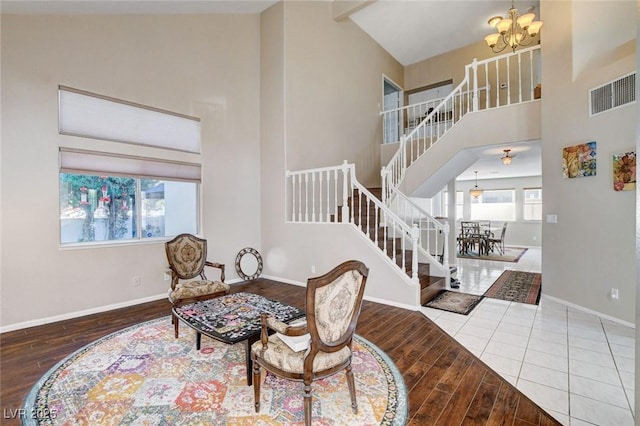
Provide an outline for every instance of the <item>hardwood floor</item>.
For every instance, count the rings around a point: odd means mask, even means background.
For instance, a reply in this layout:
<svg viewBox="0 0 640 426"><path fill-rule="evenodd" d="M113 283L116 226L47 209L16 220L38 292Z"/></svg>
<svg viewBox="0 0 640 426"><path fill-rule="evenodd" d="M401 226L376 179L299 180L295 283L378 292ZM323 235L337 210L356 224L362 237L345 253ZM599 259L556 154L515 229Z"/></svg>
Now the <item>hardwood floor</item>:
<svg viewBox="0 0 640 426"><path fill-rule="evenodd" d="M361 313L356 332L375 344L387 353L402 373L408 390L409 425L555 425L559 423L478 359L466 349L420 313L365 301ZM56 363L74 351L94 340L133 324L169 315L169 302L162 300L108 312L7 333L0 334L0 401L3 425L20 425L20 420L9 418L22 406L24 398L35 382ZM304 309L305 288L263 279L232 285L232 292L246 291L257 293Z"/></svg>

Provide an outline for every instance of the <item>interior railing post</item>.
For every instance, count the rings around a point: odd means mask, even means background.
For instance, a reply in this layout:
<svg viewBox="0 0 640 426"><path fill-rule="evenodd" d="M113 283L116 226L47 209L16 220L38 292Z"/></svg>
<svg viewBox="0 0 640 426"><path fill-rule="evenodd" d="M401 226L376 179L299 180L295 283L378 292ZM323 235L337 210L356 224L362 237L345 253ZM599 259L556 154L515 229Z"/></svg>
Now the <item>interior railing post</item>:
<svg viewBox="0 0 640 426"><path fill-rule="evenodd" d="M345 223L349 221L349 217L348 194L348 184L349 166L347 160L344 160L342 167L343 179L342 214L342 222Z"/></svg>
<svg viewBox="0 0 640 426"><path fill-rule="evenodd" d="M400 140L401 158L402 165L401 169L400 178L405 175L404 174L407 166L406 151L406 137L403 135ZM397 185L398 182L394 182L394 185Z"/></svg>
<svg viewBox="0 0 640 426"><path fill-rule="evenodd" d="M412 248L412 281L418 283L418 241L420 232L417 224L413 224L411 232Z"/></svg>
<svg viewBox="0 0 640 426"><path fill-rule="evenodd" d="M443 252L442 255L442 265L444 268L446 273L449 274L449 232L451 232L451 228L448 222L442 225L442 236L444 239L442 247Z"/></svg>
<svg viewBox="0 0 640 426"><path fill-rule="evenodd" d="M384 165L381 170L381 179L382 183L381 185L382 189L381 194L381 200L383 205L387 207L387 175L386 168ZM381 226L385 226L386 222L386 218L385 213L386 212L382 211L380 220L381 220L380 224Z"/></svg>
<svg viewBox="0 0 640 426"><path fill-rule="evenodd" d="M478 111L479 104L478 103L478 97L479 93L478 88L477 63L477 58L474 58L472 63L473 77L472 81L473 87L473 111ZM468 73L468 69L467 67L467 71Z"/></svg>

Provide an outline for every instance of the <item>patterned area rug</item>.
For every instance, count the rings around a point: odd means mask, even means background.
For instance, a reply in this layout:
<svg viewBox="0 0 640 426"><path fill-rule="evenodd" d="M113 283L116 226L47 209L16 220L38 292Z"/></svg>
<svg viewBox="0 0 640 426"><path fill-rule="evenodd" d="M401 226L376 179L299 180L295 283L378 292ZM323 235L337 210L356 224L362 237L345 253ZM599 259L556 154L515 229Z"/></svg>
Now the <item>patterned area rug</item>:
<svg viewBox="0 0 640 426"><path fill-rule="evenodd" d="M484 296L486 297L528 304L539 304L541 289L541 273L534 273L518 271L506 270L501 275L491 287L485 292Z"/></svg>
<svg viewBox="0 0 640 426"><path fill-rule="evenodd" d="M480 296L445 290L441 290L432 300L424 304L423 306L447 311L465 315L468 315L482 299L484 296Z"/></svg>
<svg viewBox="0 0 640 426"><path fill-rule="evenodd" d="M505 247L505 251L502 255L497 252L494 252L487 255L480 255L476 252L470 252L465 254L461 253L457 253L457 257L463 259L473 259L490 260L497 261L512 262L517 263L524 254L529 248L511 247Z"/></svg>
<svg viewBox="0 0 640 426"><path fill-rule="evenodd" d="M195 351L195 332L185 326L176 340L169 317L142 323L105 337L80 349L56 365L35 384L25 400L26 413L37 413L37 418L24 420L26 425L200 425L297 424L304 423L302 383L284 380L263 372L261 413L255 414L253 388L246 385L246 374L244 344L229 345L204 337L201 351ZM405 425L408 410L406 389L401 374L385 353L361 336L354 338L353 368L357 389L358 415L352 413L345 373L339 373L313 383L313 424L368 424Z"/></svg>

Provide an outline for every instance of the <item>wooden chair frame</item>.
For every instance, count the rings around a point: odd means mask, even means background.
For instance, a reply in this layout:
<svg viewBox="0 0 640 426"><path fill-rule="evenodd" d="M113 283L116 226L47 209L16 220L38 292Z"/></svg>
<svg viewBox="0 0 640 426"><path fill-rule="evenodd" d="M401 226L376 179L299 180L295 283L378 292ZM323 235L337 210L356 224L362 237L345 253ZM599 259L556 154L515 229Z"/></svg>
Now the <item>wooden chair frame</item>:
<svg viewBox="0 0 640 426"><path fill-rule="evenodd" d="M225 265L221 263L215 263L207 260L207 240L187 233L183 233L165 243L165 251L169 265L169 269L167 272L171 277L171 290L174 291L180 280L189 280L198 277L202 280L209 281L205 273L205 267L212 267L220 270L220 281L224 284L225 276ZM186 238L193 244L199 246L202 254L199 267L190 272L181 272L173 262L171 252L176 244ZM225 290L186 298L182 298L174 300L169 298L173 308L186 304L218 297L227 294L229 290ZM179 322L172 309L172 322L174 326L175 339L179 337Z"/></svg>
<svg viewBox="0 0 640 426"><path fill-rule="evenodd" d="M325 370L314 371L313 367L314 361L319 352L332 353L348 347L352 350L353 337L362 305L364 291L368 274L368 269L362 262L351 260L341 264L326 274L315 278L309 278L307 282L306 303L306 325L293 327L278 321L263 314L261 318L261 332L260 343L255 343L262 345L262 350L257 354L252 350L253 372L253 382L256 413L260 411L260 381L261 367L280 377L304 383L304 397L305 425L311 425L312 409L312 400L311 385L314 380L332 375L342 370L346 370L346 376L351 399L352 411L357 414L357 405L354 379L351 364L351 355L343 362ZM350 321L345 332L336 340L332 342L323 341L318 330L315 313L316 305L316 293L318 289L330 284L344 274L355 269L362 276L358 293L355 299ZM268 327L281 333L292 336L298 336L310 333L310 345L304 355L304 368L301 374L285 371L265 361L261 356L268 348Z"/></svg>

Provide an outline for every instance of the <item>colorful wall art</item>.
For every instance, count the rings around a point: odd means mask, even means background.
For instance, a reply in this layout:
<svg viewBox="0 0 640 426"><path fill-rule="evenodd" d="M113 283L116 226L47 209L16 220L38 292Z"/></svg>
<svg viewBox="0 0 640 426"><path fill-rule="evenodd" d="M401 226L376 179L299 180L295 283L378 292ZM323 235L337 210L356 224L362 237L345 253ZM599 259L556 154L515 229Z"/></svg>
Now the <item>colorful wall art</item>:
<svg viewBox="0 0 640 426"><path fill-rule="evenodd" d="M596 176L596 141L563 148L563 178L572 178L590 176Z"/></svg>
<svg viewBox="0 0 640 426"><path fill-rule="evenodd" d="M613 187L615 191L635 190L636 184L636 151L631 151L629 152L621 153L613 155Z"/></svg>

